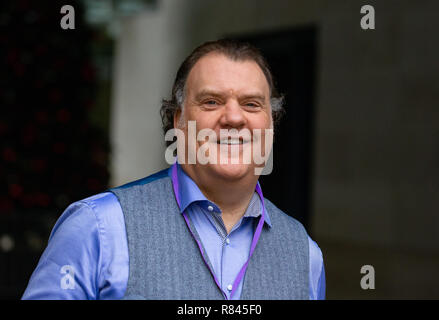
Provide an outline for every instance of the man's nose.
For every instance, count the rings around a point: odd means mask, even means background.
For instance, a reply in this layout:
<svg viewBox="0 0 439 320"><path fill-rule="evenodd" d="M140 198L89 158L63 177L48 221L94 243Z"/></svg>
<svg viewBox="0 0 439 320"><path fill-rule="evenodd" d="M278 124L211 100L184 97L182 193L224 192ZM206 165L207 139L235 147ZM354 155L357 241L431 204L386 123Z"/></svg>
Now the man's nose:
<svg viewBox="0 0 439 320"><path fill-rule="evenodd" d="M246 118L244 112L239 103L235 100L231 100L226 103L224 107L224 111L221 117L220 122L222 127L227 127L238 128L243 127L246 123Z"/></svg>

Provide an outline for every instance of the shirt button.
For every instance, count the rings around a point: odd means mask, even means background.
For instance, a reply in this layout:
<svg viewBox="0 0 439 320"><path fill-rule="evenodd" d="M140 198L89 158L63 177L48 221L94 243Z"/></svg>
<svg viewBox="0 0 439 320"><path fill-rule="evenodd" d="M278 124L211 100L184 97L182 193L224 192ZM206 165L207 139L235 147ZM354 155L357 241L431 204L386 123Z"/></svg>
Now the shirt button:
<svg viewBox="0 0 439 320"><path fill-rule="evenodd" d="M233 288L231 284L230 283L227 287L228 290L231 291L232 291L232 287Z"/></svg>
<svg viewBox="0 0 439 320"><path fill-rule="evenodd" d="M226 240L227 245L228 244L230 244L230 239L228 237Z"/></svg>
<svg viewBox="0 0 439 320"><path fill-rule="evenodd" d="M207 207L208 211L212 212L214 208L210 205Z"/></svg>

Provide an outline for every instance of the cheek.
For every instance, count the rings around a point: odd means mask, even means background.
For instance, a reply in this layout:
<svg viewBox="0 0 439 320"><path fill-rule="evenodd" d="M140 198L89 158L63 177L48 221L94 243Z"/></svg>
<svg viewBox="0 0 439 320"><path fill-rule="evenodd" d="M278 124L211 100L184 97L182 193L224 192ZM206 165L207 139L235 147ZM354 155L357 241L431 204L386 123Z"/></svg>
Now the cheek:
<svg viewBox="0 0 439 320"><path fill-rule="evenodd" d="M262 113L257 115L251 115L253 116L249 117L248 126L252 129L258 129L272 128L272 119L270 115L266 113Z"/></svg>
<svg viewBox="0 0 439 320"><path fill-rule="evenodd" d="M213 121L213 118L211 118L201 117L197 119L197 129L198 131L202 129L211 128L209 129L215 130L216 125L216 121Z"/></svg>
<svg viewBox="0 0 439 320"><path fill-rule="evenodd" d="M200 111L192 113L191 115L191 119L188 120L192 120L196 121L197 131L201 130L202 129L209 128L213 130L217 127L219 118L217 113L213 111L208 112L200 110Z"/></svg>

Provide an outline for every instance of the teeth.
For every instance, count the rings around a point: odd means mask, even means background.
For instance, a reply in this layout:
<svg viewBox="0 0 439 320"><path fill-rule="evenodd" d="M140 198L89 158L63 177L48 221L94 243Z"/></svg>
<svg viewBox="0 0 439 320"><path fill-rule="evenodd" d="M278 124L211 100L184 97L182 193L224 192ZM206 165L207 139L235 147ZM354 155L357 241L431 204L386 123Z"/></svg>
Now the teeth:
<svg viewBox="0 0 439 320"><path fill-rule="evenodd" d="M241 141L243 140L237 139L222 139L221 141L220 139L220 144L225 144L236 145L244 143Z"/></svg>

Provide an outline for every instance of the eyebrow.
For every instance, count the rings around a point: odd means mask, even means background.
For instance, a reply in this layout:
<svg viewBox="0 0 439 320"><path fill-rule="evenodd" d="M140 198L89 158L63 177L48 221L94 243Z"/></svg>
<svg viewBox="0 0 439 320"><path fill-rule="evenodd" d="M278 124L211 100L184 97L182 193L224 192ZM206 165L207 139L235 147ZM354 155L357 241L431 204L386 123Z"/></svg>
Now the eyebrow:
<svg viewBox="0 0 439 320"><path fill-rule="evenodd" d="M220 97L218 98L224 97L224 94L220 92L212 90L204 89L195 95L195 99L198 100L200 100L205 97L209 96Z"/></svg>
<svg viewBox="0 0 439 320"><path fill-rule="evenodd" d="M211 96L221 98L223 98L227 95L223 93L222 92L208 89L204 89L195 95L195 99L197 100L201 100L203 98L207 96ZM256 99L261 101L265 101L265 97L263 94L255 93L248 93L250 94L244 94L237 97L241 100L252 99Z"/></svg>

